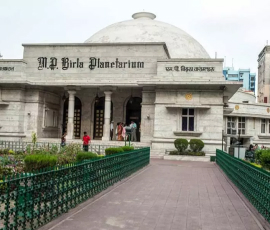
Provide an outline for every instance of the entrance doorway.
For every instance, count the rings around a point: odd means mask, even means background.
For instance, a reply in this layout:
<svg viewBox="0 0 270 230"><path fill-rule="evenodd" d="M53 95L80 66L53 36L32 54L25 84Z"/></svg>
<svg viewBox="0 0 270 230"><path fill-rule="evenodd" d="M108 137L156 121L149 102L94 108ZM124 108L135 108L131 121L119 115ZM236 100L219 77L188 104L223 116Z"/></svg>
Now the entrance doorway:
<svg viewBox="0 0 270 230"><path fill-rule="evenodd" d="M142 99L139 97L131 97L127 103L126 106L126 121L127 125L130 125L131 121L133 121L136 123L137 127L136 133L137 139L137 141L140 141L140 134L139 130L141 119L141 105Z"/></svg>
<svg viewBox="0 0 270 230"><path fill-rule="evenodd" d="M98 140L101 139L102 139L103 133L104 118L105 108L105 97L100 97L98 101L95 102L94 115L94 133L93 138ZM111 101L111 116L110 114L111 122L113 119L113 104Z"/></svg>
<svg viewBox="0 0 270 230"><path fill-rule="evenodd" d="M81 127L81 110L82 106L81 102L79 98L75 96L75 100L74 115L74 135L75 139L80 139ZM68 103L69 99L67 98L64 103L63 120L63 135L66 131L67 132L68 114Z"/></svg>

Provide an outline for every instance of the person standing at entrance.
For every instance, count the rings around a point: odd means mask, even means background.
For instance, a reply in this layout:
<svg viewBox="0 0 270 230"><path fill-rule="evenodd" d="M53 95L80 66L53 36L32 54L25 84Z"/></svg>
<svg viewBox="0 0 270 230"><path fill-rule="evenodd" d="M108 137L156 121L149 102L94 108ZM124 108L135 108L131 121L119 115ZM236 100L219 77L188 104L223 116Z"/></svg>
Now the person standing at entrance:
<svg viewBox="0 0 270 230"><path fill-rule="evenodd" d="M132 121L131 122L131 126L130 124L131 130L131 141L137 141L136 133L137 127L136 123Z"/></svg>
<svg viewBox="0 0 270 230"><path fill-rule="evenodd" d="M87 132L84 132L83 141L83 147L84 151L88 152L88 148L90 140L91 140L89 136L88 137Z"/></svg>
<svg viewBox="0 0 270 230"><path fill-rule="evenodd" d="M111 121L110 128L110 135L111 141L113 139L113 135L114 125L114 121Z"/></svg>
<svg viewBox="0 0 270 230"><path fill-rule="evenodd" d="M116 140L120 141L123 141L122 133L123 129L122 123L120 123L117 128L118 130L118 139Z"/></svg>

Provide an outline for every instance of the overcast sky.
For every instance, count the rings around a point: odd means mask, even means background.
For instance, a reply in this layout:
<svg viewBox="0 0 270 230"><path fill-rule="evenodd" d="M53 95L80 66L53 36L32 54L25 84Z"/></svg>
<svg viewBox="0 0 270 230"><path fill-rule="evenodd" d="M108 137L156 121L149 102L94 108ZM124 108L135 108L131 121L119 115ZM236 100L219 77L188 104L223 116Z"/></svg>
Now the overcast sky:
<svg viewBox="0 0 270 230"><path fill-rule="evenodd" d="M51 43L55 42L62 43L83 42L93 34L103 28L113 23L131 19L131 15L136 12L143 11L148 11L157 15L156 20L162 21L176 26L182 29L191 35L203 45L213 59L216 51L220 59L226 57L226 65L230 67L234 58L234 68L250 68L253 72L257 72L257 59L258 55L265 45L268 39L270 45L270 0L264 0L174 0L159 1L155 0L136 0L132 1L122 0L17 0L0 0L0 53L6 58L23 58L23 52L22 43Z"/></svg>

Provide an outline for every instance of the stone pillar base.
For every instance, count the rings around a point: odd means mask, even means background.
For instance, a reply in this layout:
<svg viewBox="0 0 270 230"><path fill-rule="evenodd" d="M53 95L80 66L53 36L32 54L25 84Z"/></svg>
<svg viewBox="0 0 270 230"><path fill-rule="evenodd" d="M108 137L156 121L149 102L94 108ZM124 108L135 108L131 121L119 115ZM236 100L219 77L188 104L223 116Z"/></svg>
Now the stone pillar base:
<svg viewBox="0 0 270 230"><path fill-rule="evenodd" d="M109 131L110 129L110 124L104 124L103 126L103 130L107 131L105 133L103 133L103 135L102 140L107 141L111 140L110 139L110 131L108 133L108 129Z"/></svg>

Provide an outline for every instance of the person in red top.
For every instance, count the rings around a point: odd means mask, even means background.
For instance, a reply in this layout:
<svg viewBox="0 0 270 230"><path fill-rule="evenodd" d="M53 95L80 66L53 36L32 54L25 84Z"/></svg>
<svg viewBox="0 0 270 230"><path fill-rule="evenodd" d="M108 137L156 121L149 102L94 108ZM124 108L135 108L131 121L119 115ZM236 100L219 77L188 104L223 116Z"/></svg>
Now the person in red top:
<svg viewBox="0 0 270 230"><path fill-rule="evenodd" d="M88 137L87 132L84 132L84 135L82 141L83 139L83 147L84 151L88 152L89 141L90 143L91 141L89 140L91 140L89 136Z"/></svg>

